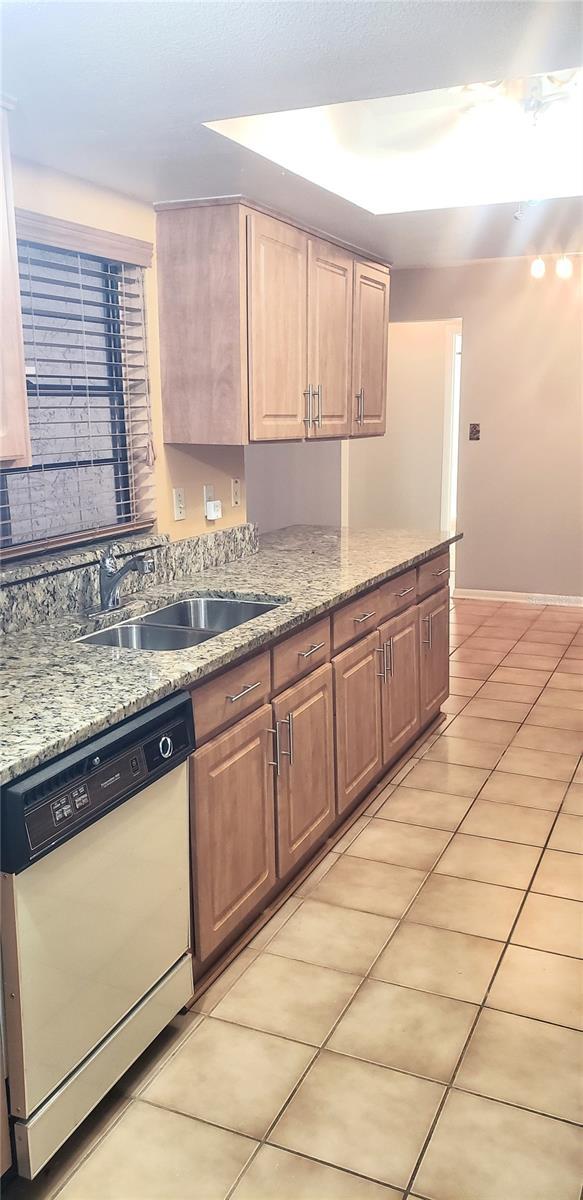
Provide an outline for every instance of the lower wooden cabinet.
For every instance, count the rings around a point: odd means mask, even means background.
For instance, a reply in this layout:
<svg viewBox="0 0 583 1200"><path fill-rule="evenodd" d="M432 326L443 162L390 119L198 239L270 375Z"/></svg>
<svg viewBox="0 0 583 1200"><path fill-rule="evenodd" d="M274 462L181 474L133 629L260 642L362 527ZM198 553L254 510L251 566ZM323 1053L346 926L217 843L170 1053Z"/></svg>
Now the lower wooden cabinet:
<svg viewBox="0 0 583 1200"><path fill-rule="evenodd" d="M420 726L419 665L419 639L417 611L415 607L392 619L379 627L382 654L381 667L381 702L383 765L387 766L394 761L413 739Z"/></svg>
<svg viewBox="0 0 583 1200"><path fill-rule="evenodd" d="M273 758L272 711L270 704L265 706L195 752L192 758L191 803L192 859L196 958L204 961L240 926L275 884L274 772L268 761Z"/></svg>
<svg viewBox="0 0 583 1200"><path fill-rule="evenodd" d="M422 726L426 725L439 711L441 705L449 694L449 588L443 588L417 606L419 627L420 663L420 721Z"/></svg>
<svg viewBox="0 0 583 1200"><path fill-rule="evenodd" d="M338 812L345 810L362 794L378 774L382 766L382 747L379 675L381 661L379 633L375 631L333 659L335 700L335 718Z"/></svg>
<svg viewBox="0 0 583 1200"><path fill-rule="evenodd" d="M278 729L280 769L276 782L277 875L284 877L291 869L325 833L335 818L335 785L333 719L332 667L328 664L311 673L306 679L288 689L273 702L274 719Z"/></svg>

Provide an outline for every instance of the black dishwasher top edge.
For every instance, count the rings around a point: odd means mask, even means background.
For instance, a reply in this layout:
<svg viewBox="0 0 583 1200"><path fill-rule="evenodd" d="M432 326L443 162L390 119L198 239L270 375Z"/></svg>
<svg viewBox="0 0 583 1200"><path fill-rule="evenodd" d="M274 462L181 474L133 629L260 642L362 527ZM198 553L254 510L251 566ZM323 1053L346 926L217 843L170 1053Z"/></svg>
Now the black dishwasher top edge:
<svg viewBox="0 0 583 1200"><path fill-rule="evenodd" d="M0 869L6 873L18 873L51 852L188 758L195 748L192 706L188 693L180 692L119 723L73 750L67 751L50 762L5 785L1 791Z"/></svg>

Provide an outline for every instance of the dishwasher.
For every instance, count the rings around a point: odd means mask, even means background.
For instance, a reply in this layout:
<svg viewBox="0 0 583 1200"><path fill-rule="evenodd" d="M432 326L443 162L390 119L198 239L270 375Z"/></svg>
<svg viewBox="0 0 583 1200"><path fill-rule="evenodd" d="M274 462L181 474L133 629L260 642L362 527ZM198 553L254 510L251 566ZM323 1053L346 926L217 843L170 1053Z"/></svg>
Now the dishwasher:
<svg viewBox="0 0 583 1200"><path fill-rule="evenodd" d="M181 693L155 705L6 786L2 793L2 948L10 1110L19 1175L31 1179L140 1054L194 994L190 928L188 756L194 748L192 705L187 694Z"/></svg>

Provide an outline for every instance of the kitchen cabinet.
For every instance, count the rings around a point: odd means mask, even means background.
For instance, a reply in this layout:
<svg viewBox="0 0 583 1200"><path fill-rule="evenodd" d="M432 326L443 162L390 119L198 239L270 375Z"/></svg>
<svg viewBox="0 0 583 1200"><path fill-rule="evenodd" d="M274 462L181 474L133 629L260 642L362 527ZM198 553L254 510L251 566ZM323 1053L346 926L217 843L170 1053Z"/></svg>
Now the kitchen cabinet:
<svg viewBox="0 0 583 1200"><path fill-rule="evenodd" d="M427 724L438 714L441 705L449 694L449 588L442 588L422 602L417 607L419 627L420 666L420 719L422 727Z"/></svg>
<svg viewBox="0 0 583 1200"><path fill-rule="evenodd" d="M240 445L255 441L311 439L385 433L389 274L387 266L362 262L357 252L235 198L210 201L157 205L157 254L164 438L168 443Z"/></svg>
<svg viewBox="0 0 583 1200"><path fill-rule="evenodd" d="M20 295L20 291L12 182L8 135L8 112L0 105L2 177L0 192L0 233L1 247L0 274L2 333L0 344L0 461L8 467L28 466L32 463L31 454Z"/></svg>
<svg viewBox="0 0 583 1200"><path fill-rule="evenodd" d="M403 749L412 741L420 726L419 665L419 637L417 612L415 606L399 616L394 617L379 627L381 650L381 704L383 765L387 766L398 758Z"/></svg>
<svg viewBox="0 0 583 1200"><path fill-rule="evenodd" d="M390 279L386 273L370 265L357 262L355 266L354 288L353 343L353 405L352 436L381 435L385 433L386 419L389 293Z"/></svg>
<svg viewBox="0 0 583 1200"><path fill-rule="evenodd" d="M328 664L312 672L309 676L280 695L273 703L274 722L278 731L279 769L276 780L277 845L278 876L285 877L327 831L335 818L335 794L332 667Z"/></svg>
<svg viewBox="0 0 583 1200"><path fill-rule="evenodd" d="M381 658L379 634L376 630L333 659L334 676L337 783L337 807L339 813L350 807L374 780L382 768L382 740L379 677Z"/></svg>
<svg viewBox="0 0 583 1200"><path fill-rule="evenodd" d="M196 958L204 961L242 925L275 883L274 774L270 763L273 759L272 710L270 704L264 706L195 752L192 757L191 796L192 868Z"/></svg>

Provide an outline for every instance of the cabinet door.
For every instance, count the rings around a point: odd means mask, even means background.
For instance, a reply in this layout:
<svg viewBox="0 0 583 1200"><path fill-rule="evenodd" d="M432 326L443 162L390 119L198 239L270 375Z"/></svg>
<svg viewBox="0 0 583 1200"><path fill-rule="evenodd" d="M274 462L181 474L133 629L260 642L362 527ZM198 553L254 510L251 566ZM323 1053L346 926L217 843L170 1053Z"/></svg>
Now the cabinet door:
<svg viewBox="0 0 583 1200"><path fill-rule="evenodd" d="M442 589L418 605L420 656L420 717L422 726L427 724L439 711L441 705L449 693L449 589Z"/></svg>
<svg viewBox="0 0 583 1200"><path fill-rule="evenodd" d="M323 241L310 239L308 245L308 379L312 389L312 419L308 428L308 437L348 437L350 430L351 410L350 406L351 384L353 283L353 260L340 250Z"/></svg>
<svg viewBox="0 0 583 1200"><path fill-rule="evenodd" d="M419 700L419 640L417 611L413 608L379 627L379 632L384 664L384 678L381 689L381 704L383 747L383 762L385 766L396 760L405 747L412 741L420 725Z"/></svg>
<svg viewBox="0 0 583 1200"><path fill-rule="evenodd" d="M224 942L256 907L275 883L275 847L273 769L268 763L273 756L272 715L271 705L266 705L194 753L192 757L192 859L196 956L203 961Z"/></svg>
<svg viewBox="0 0 583 1200"><path fill-rule="evenodd" d="M382 749L379 672L380 668L379 635L376 631L333 659L335 694L335 716L338 812L345 810L363 794L382 768Z"/></svg>
<svg viewBox="0 0 583 1200"><path fill-rule="evenodd" d="M354 269L353 366L353 389L352 402L353 408L352 435L384 434L386 426L386 408L389 290L390 281L387 273L357 262Z"/></svg>
<svg viewBox="0 0 583 1200"><path fill-rule="evenodd" d="M291 226L255 212L248 214L248 323L250 440L300 439L306 435L307 342L307 236Z"/></svg>
<svg viewBox="0 0 583 1200"><path fill-rule="evenodd" d="M332 668L328 663L286 691L273 702L274 717L277 723L280 748L280 773L277 779L277 822L278 876L283 877L325 833L335 817L335 788L333 742Z"/></svg>
<svg viewBox="0 0 583 1200"><path fill-rule="evenodd" d="M15 466L28 466L31 461L27 398L24 357L17 250L8 136L7 112L0 110L1 126L1 162L2 180L0 186L0 231L1 253L0 267L2 336L0 340L0 461Z"/></svg>

